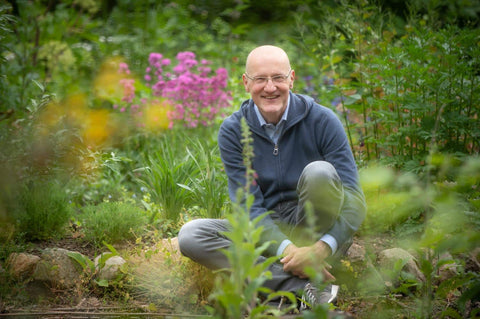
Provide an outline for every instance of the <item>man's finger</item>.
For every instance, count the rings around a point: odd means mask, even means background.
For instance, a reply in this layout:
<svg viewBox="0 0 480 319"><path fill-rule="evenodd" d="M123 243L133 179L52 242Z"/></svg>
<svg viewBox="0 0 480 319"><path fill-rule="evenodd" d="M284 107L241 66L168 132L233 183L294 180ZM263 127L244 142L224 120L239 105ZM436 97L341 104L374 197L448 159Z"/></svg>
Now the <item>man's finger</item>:
<svg viewBox="0 0 480 319"><path fill-rule="evenodd" d="M281 259L280 258L280 262L284 264L287 263L291 260L292 256L290 255L288 255L286 256Z"/></svg>
<svg viewBox="0 0 480 319"><path fill-rule="evenodd" d="M336 280L336 278L325 268L323 268L322 273L324 278L322 279L326 282L332 282Z"/></svg>

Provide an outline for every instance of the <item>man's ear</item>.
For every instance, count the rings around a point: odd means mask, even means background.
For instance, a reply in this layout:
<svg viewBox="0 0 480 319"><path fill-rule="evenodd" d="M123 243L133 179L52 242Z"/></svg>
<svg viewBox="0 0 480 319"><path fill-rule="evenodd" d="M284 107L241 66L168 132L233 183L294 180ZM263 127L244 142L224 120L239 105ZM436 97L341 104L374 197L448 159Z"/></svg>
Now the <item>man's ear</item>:
<svg viewBox="0 0 480 319"><path fill-rule="evenodd" d="M295 78L295 72L293 69L291 72L291 77L290 86L289 84L290 89L293 89L293 85Z"/></svg>
<svg viewBox="0 0 480 319"><path fill-rule="evenodd" d="M245 90L245 91L249 93L250 90L248 86L248 79L244 73L242 76L242 78L243 82Z"/></svg>

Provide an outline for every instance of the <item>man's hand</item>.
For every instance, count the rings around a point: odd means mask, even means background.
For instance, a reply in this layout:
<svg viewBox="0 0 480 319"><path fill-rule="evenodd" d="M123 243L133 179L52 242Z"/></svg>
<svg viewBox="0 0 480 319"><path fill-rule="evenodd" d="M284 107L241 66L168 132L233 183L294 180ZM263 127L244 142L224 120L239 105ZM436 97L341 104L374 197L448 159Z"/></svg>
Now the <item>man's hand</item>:
<svg viewBox="0 0 480 319"><path fill-rule="evenodd" d="M293 244L287 246L284 251L285 256L280 261L283 265L284 272L289 272L301 278L308 278L304 271L306 267L312 267L317 270L317 269L321 270L324 277L324 281L334 281L335 277L326 269L331 267L323 261L332 253L330 247L324 241L317 241L314 245L301 247L298 247Z"/></svg>

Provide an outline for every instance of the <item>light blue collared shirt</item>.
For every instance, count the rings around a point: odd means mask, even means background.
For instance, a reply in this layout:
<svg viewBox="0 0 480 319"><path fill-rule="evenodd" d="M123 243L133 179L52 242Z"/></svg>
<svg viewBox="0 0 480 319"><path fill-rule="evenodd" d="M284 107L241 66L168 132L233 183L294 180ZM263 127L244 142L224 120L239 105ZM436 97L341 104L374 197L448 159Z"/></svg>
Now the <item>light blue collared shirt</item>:
<svg viewBox="0 0 480 319"><path fill-rule="evenodd" d="M290 98L288 98L287 106L279 122L275 125L276 124L267 123L261 114L258 106L254 103L254 108L260 124L263 128L267 134L272 140L276 145L280 136L283 131L287 117L290 104ZM324 242L330 247L332 251L332 255L335 253L338 247L338 243L334 237L328 234L324 234L320 239ZM280 244L277 250L277 255L281 255L287 246L292 243L288 238Z"/></svg>
<svg viewBox="0 0 480 319"><path fill-rule="evenodd" d="M288 99L287 106L279 122L275 125L276 124L267 123L261 114L259 109L257 105L255 104L254 103L254 107L256 114L261 126L262 126L267 134L272 140L276 145L280 136L283 131L284 126L287 119L288 112L290 103L290 99Z"/></svg>

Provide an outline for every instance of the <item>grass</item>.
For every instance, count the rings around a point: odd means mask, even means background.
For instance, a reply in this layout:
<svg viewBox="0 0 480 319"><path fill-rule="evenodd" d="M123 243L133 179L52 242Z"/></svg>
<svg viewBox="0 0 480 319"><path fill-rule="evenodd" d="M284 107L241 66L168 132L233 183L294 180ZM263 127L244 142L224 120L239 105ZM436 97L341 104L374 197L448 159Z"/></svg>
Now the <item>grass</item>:
<svg viewBox="0 0 480 319"><path fill-rule="evenodd" d="M132 269L130 287L132 297L138 300L142 300L149 303L151 308L164 307L183 312L187 310L197 312L201 312L201 305L206 301L212 290L214 277L213 272L181 255L178 248L178 242L174 239L163 239L153 246L145 248L141 252L131 255L128 261Z"/></svg>
<svg viewBox="0 0 480 319"><path fill-rule="evenodd" d="M104 242L111 244L116 244L124 242L133 241L137 238L142 236L146 230L147 224L147 217L145 211L133 204L120 202L104 202L97 205L84 206L79 217L82 227L82 231L84 235L84 240L98 247L102 246Z"/></svg>
<svg viewBox="0 0 480 319"><path fill-rule="evenodd" d="M27 241L44 240L53 237L61 237L65 231L65 227L70 219L72 212L67 195L64 191L63 186L54 181L33 180L22 185L16 190L17 194L12 194L13 199L10 203L10 207L15 227L16 235L24 237Z"/></svg>

